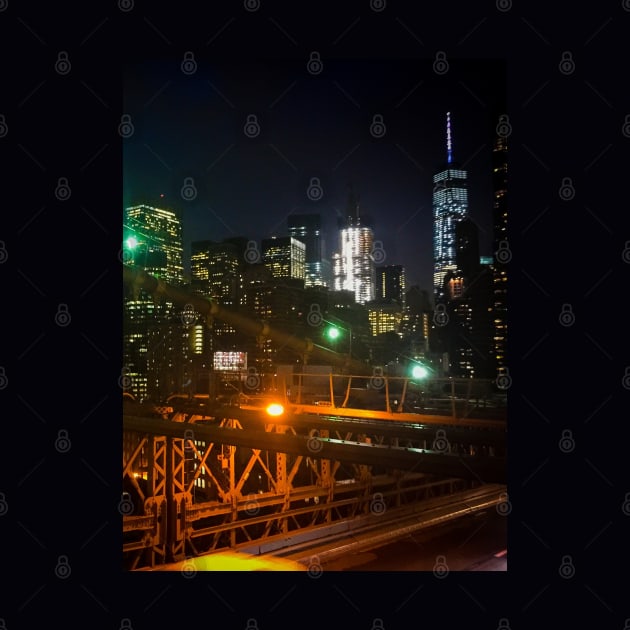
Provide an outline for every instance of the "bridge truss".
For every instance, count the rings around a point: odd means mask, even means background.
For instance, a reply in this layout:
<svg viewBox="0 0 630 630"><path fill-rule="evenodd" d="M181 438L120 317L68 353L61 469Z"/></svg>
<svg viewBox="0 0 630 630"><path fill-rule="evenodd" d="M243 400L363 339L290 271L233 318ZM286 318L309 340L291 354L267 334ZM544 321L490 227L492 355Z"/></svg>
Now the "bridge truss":
<svg viewBox="0 0 630 630"><path fill-rule="evenodd" d="M224 550L279 549L329 530L334 525L401 512L487 485L495 488L494 503L504 500L505 426L493 421L477 427L441 419L424 424L360 418L362 410L344 409L345 416L306 413L299 405L284 418L268 418L264 408L217 407L214 411L126 404L123 419L123 492L119 509L123 516L123 565L128 570L154 566Z"/></svg>

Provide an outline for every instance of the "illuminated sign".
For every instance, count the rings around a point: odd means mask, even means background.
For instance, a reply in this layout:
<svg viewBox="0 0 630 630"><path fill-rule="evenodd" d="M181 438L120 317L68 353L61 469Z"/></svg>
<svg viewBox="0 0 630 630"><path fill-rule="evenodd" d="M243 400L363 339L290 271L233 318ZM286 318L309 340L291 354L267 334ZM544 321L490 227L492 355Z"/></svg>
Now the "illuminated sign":
<svg viewBox="0 0 630 630"><path fill-rule="evenodd" d="M215 371L239 372L247 370L247 352L225 351L216 351L214 354L213 366Z"/></svg>

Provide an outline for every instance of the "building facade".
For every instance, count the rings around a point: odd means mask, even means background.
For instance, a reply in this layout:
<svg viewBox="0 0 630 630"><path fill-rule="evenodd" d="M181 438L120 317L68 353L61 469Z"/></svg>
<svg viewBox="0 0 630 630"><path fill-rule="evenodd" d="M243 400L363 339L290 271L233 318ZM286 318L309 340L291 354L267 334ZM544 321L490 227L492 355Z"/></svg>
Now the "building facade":
<svg viewBox="0 0 630 630"><path fill-rule="evenodd" d="M291 278L305 281L305 264L306 244L291 235L286 237L274 237L267 239L263 239L261 243L262 257L262 262L271 271L273 278Z"/></svg>
<svg viewBox="0 0 630 630"><path fill-rule="evenodd" d="M243 276L244 260L241 249L237 243L229 241L216 242L206 240L204 241L192 241L190 266L191 272L191 292L214 301L221 306L231 310L238 308L243 289ZM214 319L195 329L195 352L193 357L195 377L197 384L197 391L204 390L214 361L213 356L218 352L230 352L238 350L238 335L234 327L220 320Z"/></svg>
<svg viewBox="0 0 630 630"><path fill-rule="evenodd" d="M191 243L191 291L198 295L216 300L221 304L227 306L234 306L238 304L242 285L242 275L243 261L235 244L229 242L195 241Z"/></svg>
<svg viewBox="0 0 630 630"><path fill-rule="evenodd" d="M148 205L141 204L125 208L123 222L123 254L126 263L135 265L171 284L182 285L184 273L183 256L182 224L180 218L174 210L153 207Z"/></svg>
<svg viewBox="0 0 630 630"><path fill-rule="evenodd" d="M451 121L449 112L447 116L447 164L433 176L433 233L434 267L433 281L435 305L443 301L445 296L444 291L444 279L447 273L456 271L456 244L455 231L457 223L468 216L468 210L467 171L461 168L452 159Z"/></svg>
<svg viewBox="0 0 630 630"><path fill-rule="evenodd" d="M330 261L325 258L325 241L322 231L322 220L320 214L293 214L288 216L287 220L288 234L305 244L305 287L316 286L330 286Z"/></svg>
<svg viewBox="0 0 630 630"><path fill-rule="evenodd" d="M456 270L447 272L444 281L444 290L448 316L448 324L443 331L446 336L446 346L449 357L449 375L458 377L490 379L494 377L493 328L493 296L492 267L480 264L478 229L471 219L462 219L456 226Z"/></svg>
<svg viewBox="0 0 630 630"><path fill-rule="evenodd" d="M405 306L406 282L404 266L399 265L376 266L375 273L375 301L382 303L389 303L396 302L403 310Z"/></svg>
<svg viewBox="0 0 630 630"><path fill-rule="evenodd" d="M508 353L507 341L508 331L507 306L508 269L511 256L507 232L508 206L507 187L508 183L507 164L507 138L503 136L497 136L493 152L493 229L494 245L493 282L494 350L497 376L501 375L507 369Z"/></svg>
<svg viewBox="0 0 630 630"><path fill-rule="evenodd" d="M194 312L184 317L183 309L177 308L167 300L156 299L140 289L127 288L123 296L123 372L125 389L141 401L147 400L158 401L172 391L183 391L190 380L191 349L189 342L189 329L194 323ZM145 205L136 205L123 210L123 257L124 263L141 269L172 285L182 286L184 282L182 227L181 220L173 210Z"/></svg>
<svg viewBox="0 0 630 630"><path fill-rule="evenodd" d="M371 335L375 336L390 332L399 333L403 315L402 307L396 302L388 303L373 302L367 305Z"/></svg>
<svg viewBox="0 0 630 630"><path fill-rule="evenodd" d="M334 290L338 291L342 290L351 291L354 295L357 303L362 304L374 300L375 292L374 237L373 229L361 216L359 212L359 203L351 193L346 219L339 232L339 249L333 256L333 266Z"/></svg>

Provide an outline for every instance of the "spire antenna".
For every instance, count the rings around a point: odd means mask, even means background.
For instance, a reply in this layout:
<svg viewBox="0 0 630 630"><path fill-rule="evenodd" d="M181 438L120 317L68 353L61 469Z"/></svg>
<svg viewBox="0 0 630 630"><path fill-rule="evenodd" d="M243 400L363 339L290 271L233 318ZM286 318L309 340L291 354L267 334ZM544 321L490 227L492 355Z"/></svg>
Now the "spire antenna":
<svg viewBox="0 0 630 630"><path fill-rule="evenodd" d="M446 134L447 142L447 162L449 165L452 161L452 140L451 129L450 112L447 112Z"/></svg>

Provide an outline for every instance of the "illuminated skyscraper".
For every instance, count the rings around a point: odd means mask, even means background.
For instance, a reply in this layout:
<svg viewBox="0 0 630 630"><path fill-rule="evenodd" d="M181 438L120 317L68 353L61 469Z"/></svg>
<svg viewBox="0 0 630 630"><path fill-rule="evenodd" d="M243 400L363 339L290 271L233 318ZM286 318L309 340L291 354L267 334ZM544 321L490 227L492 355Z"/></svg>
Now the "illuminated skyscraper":
<svg viewBox="0 0 630 630"><path fill-rule="evenodd" d="M328 286L330 279L330 261L325 259L325 244L322 232L321 215L317 214L292 214L287 217L288 234L305 244L305 287L316 286Z"/></svg>
<svg viewBox="0 0 630 630"><path fill-rule="evenodd" d="M179 285L183 284L183 252L182 227L180 219L174 211L142 204L126 208L123 221L123 245L125 262L142 267L146 271L162 279L168 283Z"/></svg>
<svg viewBox="0 0 630 630"><path fill-rule="evenodd" d="M238 303L242 281L242 259L235 244L228 242L194 241L191 245L191 290L197 294L217 300L221 305L234 306Z"/></svg>
<svg viewBox="0 0 630 630"><path fill-rule="evenodd" d="M224 241L220 243L209 241L194 241L191 245L191 288L192 292L215 301L231 309L237 307L242 292L243 272L243 258L236 243ZM208 352L233 350L236 346L236 330L228 324L219 320L214 320L212 324L212 336L207 325L204 331L204 347Z"/></svg>
<svg viewBox="0 0 630 630"><path fill-rule="evenodd" d="M140 400L159 400L172 391L181 390L189 380L188 367L189 362L188 327L182 325L181 310L176 309L171 301L156 300L142 290L129 289L123 298L123 373L130 385L127 389ZM123 259L125 263L140 268L170 284L183 285L183 250L181 222L175 211L144 205L125 208L123 215Z"/></svg>
<svg viewBox="0 0 630 630"><path fill-rule="evenodd" d="M340 231L339 251L333 255L334 290L347 290L353 292L357 303L362 304L373 300L375 295L375 267L373 258L374 238L372 227L366 224L359 213L359 203L351 193L348 206L347 217Z"/></svg>
<svg viewBox="0 0 630 630"><path fill-rule="evenodd" d="M460 168L452 159L452 144L450 111L447 115L447 162L445 167L433 176L433 207L434 229L433 239L434 255L434 290L435 304L443 302L445 295L443 283L447 272L456 272L456 243L455 230L457 222L468 216L467 175L467 171Z"/></svg>
<svg viewBox="0 0 630 630"><path fill-rule="evenodd" d="M371 335L374 336L388 332L400 332L400 328L402 320L403 314L401 305L396 302L386 303L373 302L367 306Z"/></svg>
<svg viewBox="0 0 630 630"><path fill-rule="evenodd" d="M286 237L274 237L267 239L263 239L261 243L262 255L262 260L266 267L268 267L274 278L294 278L304 281L305 277L305 259L306 245L301 241L291 236Z"/></svg>
<svg viewBox="0 0 630 630"><path fill-rule="evenodd" d="M507 237L507 141L505 137L497 136L493 152L493 178L494 200L493 206L494 248L493 282L494 294L493 314L494 318L494 351L497 375L501 374L507 366L507 336L508 330L507 311L508 264L511 257Z"/></svg>

